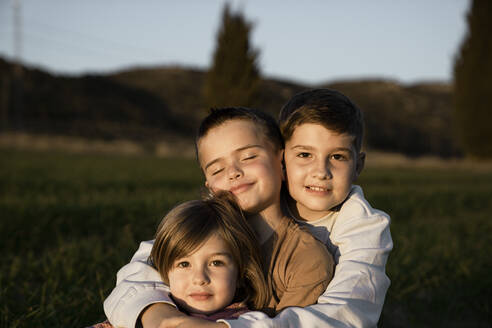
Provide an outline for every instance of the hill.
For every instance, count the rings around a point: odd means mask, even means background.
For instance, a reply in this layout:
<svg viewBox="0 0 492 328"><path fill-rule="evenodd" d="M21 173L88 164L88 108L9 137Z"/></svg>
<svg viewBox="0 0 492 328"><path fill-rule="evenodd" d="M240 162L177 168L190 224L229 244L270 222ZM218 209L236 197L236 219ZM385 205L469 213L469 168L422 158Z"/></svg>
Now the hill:
<svg viewBox="0 0 492 328"><path fill-rule="evenodd" d="M62 135L104 140L127 139L146 144L150 147L157 142L164 140L187 140L191 142L196 126L206 113L203 103L201 93L205 72L198 69L179 67L137 68L105 75L88 75L80 77L56 76L37 69L23 67L21 76L15 77L14 65L0 58L0 116L2 120L0 127L3 132L24 132L33 134ZM309 86L281 80L264 78L261 82L260 91L254 105L276 116L282 105L294 94L311 87L324 87L337 89L351 97L365 113L366 132L365 144L366 148L403 153L413 156L424 155L455 156L461 153L453 137L451 106L451 86L441 83L430 83L405 86L393 81L381 80L341 81L315 86Z"/></svg>

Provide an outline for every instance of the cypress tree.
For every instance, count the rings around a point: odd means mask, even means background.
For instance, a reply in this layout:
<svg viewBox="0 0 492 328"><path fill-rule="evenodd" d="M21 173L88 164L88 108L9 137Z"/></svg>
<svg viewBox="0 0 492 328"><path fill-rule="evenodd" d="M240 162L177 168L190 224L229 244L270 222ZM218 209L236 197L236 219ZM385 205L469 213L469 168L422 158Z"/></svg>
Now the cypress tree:
<svg viewBox="0 0 492 328"><path fill-rule="evenodd" d="M473 0L467 16L468 32L455 59L454 74L454 110L458 133L464 150L467 155L477 158L492 158L492 126L491 122L492 110L492 38L490 34L492 30L492 1L486 0Z"/></svg>
<svg viewBox="0 0 492 328"><path fill-rule="evenodd" d="M231 12L227 3L223 9L221 26L217 34L217 42L211 67L207 74L204 86L203 92L205 103L208 107L237 106L251 106L257 93L259 79L259 69L257 64L258 52L250 46L249 34L252 28L252 24L246 20L241 12Z"/></svg>

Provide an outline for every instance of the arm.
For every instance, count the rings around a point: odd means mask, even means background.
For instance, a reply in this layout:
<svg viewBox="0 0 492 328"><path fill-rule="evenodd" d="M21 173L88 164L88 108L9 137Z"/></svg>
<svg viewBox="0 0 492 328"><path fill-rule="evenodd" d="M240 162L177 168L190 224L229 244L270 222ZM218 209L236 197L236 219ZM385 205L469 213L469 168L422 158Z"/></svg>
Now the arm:
<svg viewBox="0 0 492 328"><path fill-rule="evenodd" d="M320 297L317 304L303 308L293 307L286 308L273 319L260 312L250 312L243 315L236 320L227 321L232 328L303 327L376 327L383 306L385 295L390 283L385 273L386 262L393 245L389 228L390 220L385 213L373 210L365 202L362 208L364 213L355 210L350 205L346 211L342 210L331 232L330 240L338 249L335 259L338 263L335 268L335 274L327 289Z"/></svg>
<svg viewBox="0 0 492 328"><path fill-rule="evenodd" d="M334 261L332 256L323 244L315 239L309 233L303 232L309 238L304 238L299 244L295 245L292 255L288 257L280 256L277 261L285 270L280 276L279 283L275 283L277 291L278 303L275 307L275 312L278 313L284 309L292 306L305 307L317 303L318 299L326 289L333 276L334 266ZM275 277L275 272L272 277Z"/></svg>
<svg viewBox="0 0 492 328"><path fill-rule="evenodd" d="M331 317L346 323L353 327L376 327L383 307L385 296L391 282L385 272L386 263L393 244L389 228L390 220L388 216L382 212L378 212L353 218L339 221L334 226L329 239L338 249L335 259L339 259L335 269L335 275L324 294L319 298L318 303L325 305L325 313Z"/></svg>
<svg viewBox="0 0 492 328"><path fill-rule="evenodd" d="M144 309L151 304L158 303L166 303L173 304L168 295L169 289L161 280L160 276L156 270L146 262L154 241L146 241L141 243L139 248L129 263L120 269L117 274L117 279L116 286L104 302L104 310L107 317L113 326L122 327L135 327L137 319Z"/></svg>

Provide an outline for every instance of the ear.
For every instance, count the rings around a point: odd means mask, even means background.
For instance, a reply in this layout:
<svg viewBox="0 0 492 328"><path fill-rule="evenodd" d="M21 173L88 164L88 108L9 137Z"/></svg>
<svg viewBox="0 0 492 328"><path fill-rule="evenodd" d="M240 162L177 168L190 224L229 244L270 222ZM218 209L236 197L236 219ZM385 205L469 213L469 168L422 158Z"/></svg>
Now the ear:
<svg viewBox="0 0 492 328"><path fill-rule="evenodd" d="M358 178L362 171L364 167L365 163L366 154L364 152L360 152L357 157L356 166L355 170L356 170L355 174L354 181Z"/></svg>

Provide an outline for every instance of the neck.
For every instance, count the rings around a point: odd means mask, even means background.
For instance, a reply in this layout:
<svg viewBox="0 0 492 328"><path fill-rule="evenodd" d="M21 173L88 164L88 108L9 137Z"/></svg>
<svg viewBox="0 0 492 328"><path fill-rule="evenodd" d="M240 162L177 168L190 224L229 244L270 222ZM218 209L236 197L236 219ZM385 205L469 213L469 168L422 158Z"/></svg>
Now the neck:
<svg viewBox="0 0 492 328"><path fill-rule="evenodd" d="M247 217L256 235L260 244L264 243L273 233L276 229L283 216L279 202L276 202L276 204L271 206L257 214L253 214Z"/></svg>

